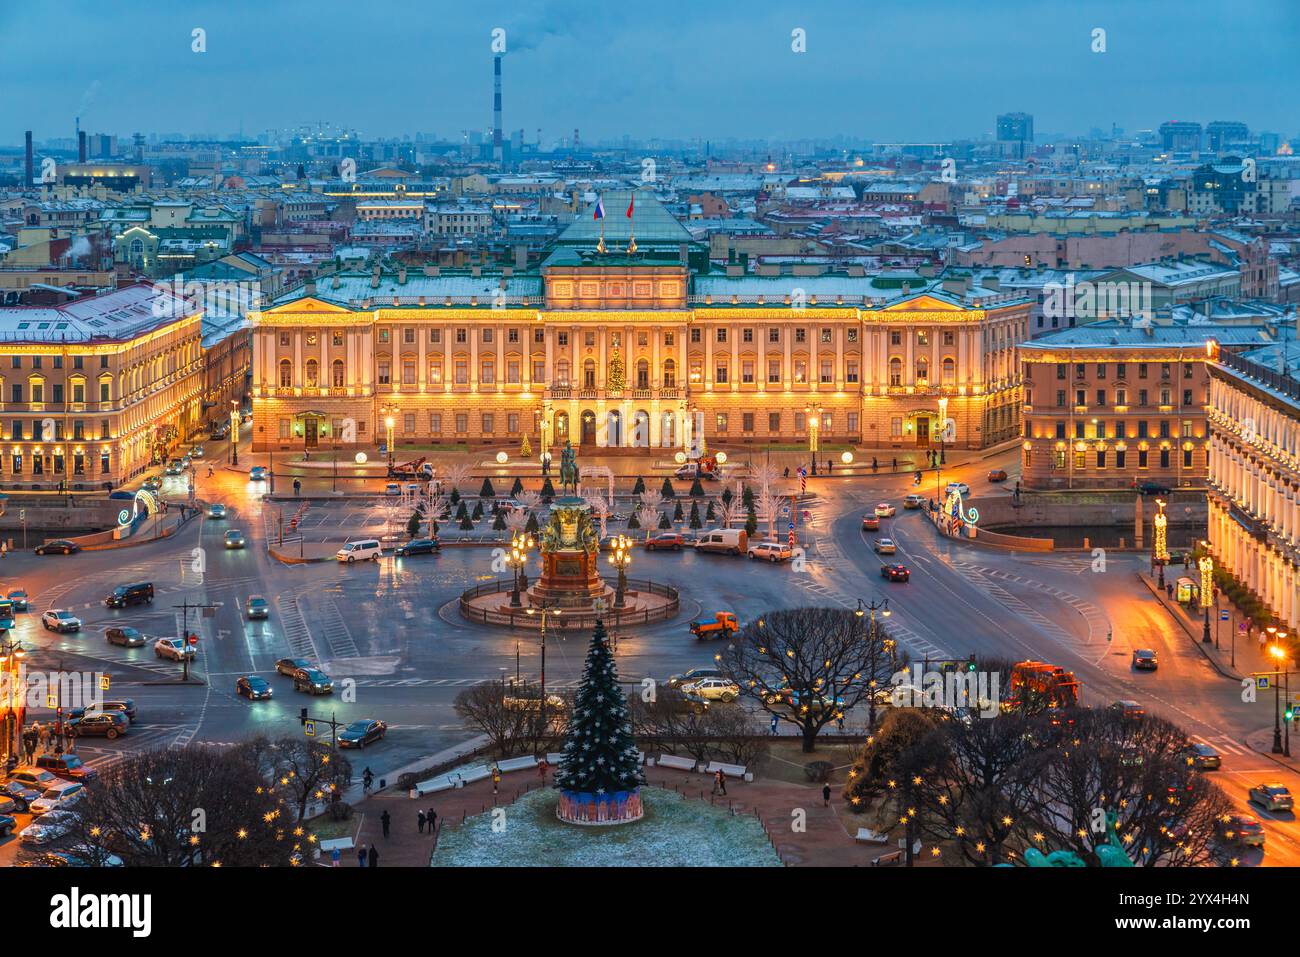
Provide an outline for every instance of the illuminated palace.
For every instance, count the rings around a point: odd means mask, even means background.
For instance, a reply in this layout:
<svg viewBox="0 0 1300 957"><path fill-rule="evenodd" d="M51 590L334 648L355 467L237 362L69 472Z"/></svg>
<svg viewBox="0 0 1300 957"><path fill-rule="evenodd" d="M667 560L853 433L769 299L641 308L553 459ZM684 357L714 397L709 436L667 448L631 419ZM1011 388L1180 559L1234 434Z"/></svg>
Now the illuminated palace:
<svg viewBox="0 0 1300 957"><path fill-rule="evenodd" d="M606 220L596 222L589 212L566 230L537 269L381 268L323 276L254 314L254 450L382 444L391 418L395 445L520 445L525 434L538 451L569 441L587 447L691 448L693 438L721 446L807 443L812 428L825 448L845 443L883 449L936 445L982 448L1018 436L1021 395L1016 343L1027 337L1029 301L955 277L855 270L794 276L774 267L711 266L706 250L648 194L637 192L634 220L624 216L630 194L605 193Z"/></svg>

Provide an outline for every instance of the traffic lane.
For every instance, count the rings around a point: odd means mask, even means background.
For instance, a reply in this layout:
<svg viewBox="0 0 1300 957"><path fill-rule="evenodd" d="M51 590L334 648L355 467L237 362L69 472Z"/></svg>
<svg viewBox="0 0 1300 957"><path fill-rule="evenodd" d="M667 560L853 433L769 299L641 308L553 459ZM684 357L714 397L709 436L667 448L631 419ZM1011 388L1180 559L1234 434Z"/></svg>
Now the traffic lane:
<svg viewBox="0 0 1300 957"><path fill-rule="evenodd" d="M1283 783L1295 794L1300 783L1300 776L1262 757L1250 756L1225 756L1222 769L1216 772L1208 772L1214 782L1220 786L1232 801L1237 811L1253 816L1263 824L1265 831L1265 847L1263 852L1249 848L1239 848L1235 851L1242 865L1300 867L1300 823L1293 812L1268 811L1250 802L1248 793L1251 788L1263 783Z"/></svg>

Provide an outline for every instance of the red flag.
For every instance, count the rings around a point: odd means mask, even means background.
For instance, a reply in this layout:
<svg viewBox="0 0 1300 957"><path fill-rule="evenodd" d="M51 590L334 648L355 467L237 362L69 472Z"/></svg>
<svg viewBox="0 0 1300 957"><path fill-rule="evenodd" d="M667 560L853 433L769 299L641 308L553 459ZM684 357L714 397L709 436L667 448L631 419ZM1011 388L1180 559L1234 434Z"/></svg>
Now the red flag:
<svg viewBox="0 0 1300 957"><path fill-rule="evenodd" d="M634 209L634 193L630 197L629 206L628 206L626 214L628 218L632 218Z"/></svg>

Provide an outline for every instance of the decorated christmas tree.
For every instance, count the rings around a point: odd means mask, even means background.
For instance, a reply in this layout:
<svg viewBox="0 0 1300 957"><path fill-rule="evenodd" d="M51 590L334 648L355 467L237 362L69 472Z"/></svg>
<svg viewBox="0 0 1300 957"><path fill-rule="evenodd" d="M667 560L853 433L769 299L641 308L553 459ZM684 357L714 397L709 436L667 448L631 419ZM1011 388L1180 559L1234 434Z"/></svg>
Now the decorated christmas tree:
<svg viewBox="0 0 1300 957"><path fill-rule="evenodd" d="M625 387L625 367L619 350L616 345L611 351L607 371L607 388L612 391L622 391Z"/></svg>
<svg viewBox="0 0 1300 957"><path fill-rule="evenodd" d="M637 819L642 815L638 788L644 781L631 728L628 708L618 678L603 622L598 619L594 628L581 682L568 723L556 783L562 793L558 813L561 819L582 823L612 823Z"/></svg>

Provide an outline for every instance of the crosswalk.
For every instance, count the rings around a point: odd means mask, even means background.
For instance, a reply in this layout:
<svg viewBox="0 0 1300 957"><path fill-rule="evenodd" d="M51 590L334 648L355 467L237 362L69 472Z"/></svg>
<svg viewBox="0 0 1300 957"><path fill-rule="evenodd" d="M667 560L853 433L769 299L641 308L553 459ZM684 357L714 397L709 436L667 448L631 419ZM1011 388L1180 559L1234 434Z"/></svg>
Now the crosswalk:
<svg viewBox="0 0 1300 957"><path fill-rule="evenodd" d="M313 621L319 626L319 632L330 649L330 660L359 657L359 652L346 622L334 600L330 599L317 604L312 610Z"/></svg>
<svg viewBox="0 0 1300 957"><path fill-rule="evenodd" d="M320 661L312 636L302 612L297 598L293 596L279 595L276 599L277 611L281 627L289 647L291 657L300 657L315 661Z"/></svg>
<svg viewBox="0 0 1300 957"><path fill-rule="evenodd" d="M501 677L465 678L392 678L358 677L353 680L357 688L451 687L470 687L502 681ZM573 679L561 681L548 680L547 685L548 690L562 691L575 690L581 685L580 680Z"/></svg>
<svg viewBox="0 0 1300 957"><path fill-rule="evenodd" d="M1207 745L1214 748L1222 753L1237 755L1251 755L1255 753L1249 747L1234 740L1226 734L1210 738L1194 735L1189 737L1194 743Z"/></svg>
<svg viewBox="0 0 1300 957"><path fill-rule="evenodd" d="M961 561L952 561L951 566L969 579L976 582L989 593L1016 611L1020 616L1036 623L1048 634L1064 644L1073 646L1088 645L1102 641L1110 627L1109 620L1101 608L1087 600L1049 584L999 569ZM1043 614L1001 586L998 582L1006 582L1031 588L1050 596L1071 607L1083 617L1088 627L1086 636L1070 634Z"/></svg>

